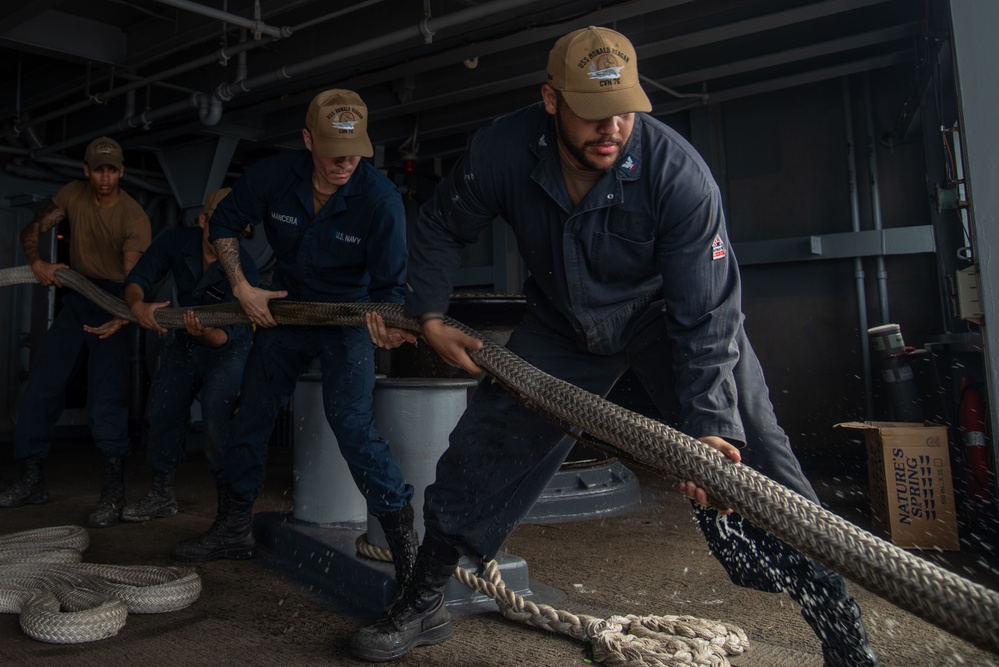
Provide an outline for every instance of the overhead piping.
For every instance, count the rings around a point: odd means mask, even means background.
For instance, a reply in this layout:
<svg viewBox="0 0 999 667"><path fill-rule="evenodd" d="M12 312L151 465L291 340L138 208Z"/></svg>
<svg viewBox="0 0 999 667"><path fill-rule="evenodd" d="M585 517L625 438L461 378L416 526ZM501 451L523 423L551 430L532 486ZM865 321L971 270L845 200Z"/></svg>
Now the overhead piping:
<svg viewBox="0 0 999 667"><path fill-rule="evenodd" d="M362 9L368 6L384 2L384 0L365 0L367 1L354 4L347 8L341 9L297 25L292 28L293 32L296 32L312 26L340 16L349 13Z"/></svg>
<svg viewBox="0 0 999 667"><path fill-rule="evenodd" d="M258 20L244 18L238 15L219 10L186 0L153 0L157 2L219 20L251 30L258 35L265 34L276 39L290 37L294 29L289 26L275 27Z"/></svg>
<svg viewBox="0 0 999 667"><path fill-rule="evenodd" d="M186 72L215 63L226 63L231 57L273 42L269 37L261 40L247 40L235 45L223 48L189 62L183 63L153 75L137 79L117 88L89 96L82 101L61 107L57 110L34 118L29 118L15 124L13 130L18 132L28 127L35 126L97 104L102 104L113 98ZM292 27L293 33L315 25L384 1L385 0L369 0L344 9L338 10Z"/></svg>
<svg viewBox="0 0 999 667"><path fill-rule="evenodd" d="M242 82L238 90L227 86L226 91L231 97L254 90L262 85L280 82L348 58L386 47L394 46L413 38L422 36L421 25L413 25L352 46L329 52L325 55L310 59L288 67L284 67ZM465 9L435 20L433 27L435 32L504 11L531 4L537 0L497 0L493 2ZM208 95L198 93L186 100L171 104L154 111L144 113L142 117L146 124L192 109L201 110L202 98ZM117 130L117 125L113 125L31 152L34 158L63 150Z"/></svg>
<svg viewBox="0 0 999 667"><path fill-rule="evenodd" d="M239 53L237 61L235 77L232 85L223 82L218 85L212 98L222 101L229 101L233 96L232 89L237 85L241 90L248 74L246 55L245 51ZM240 42L243 43L247 41L247 34L245 29L240 31ZM203 117L201 122L205 123Z"/></svg>
<svg viewBox="0 0 999 667"><path fill-rule="evenodd" d="M337 63L345 58L356 56L382 48L394 46L416 37L423 38L426 30L434 34L445 29L504 11L534 4L537 0L495 0L495 1L459 11L441 18L433 19L425 18L420 23L372 38L362 43L339 49L291 66L282 67L267 74L258 76L245 82L244 92L248 92L260 86L285 81L295 76Z"/></svg>
<svg viewBox="0 0 999 667"><path fill-rule="evenodd" d="M160 174L139 169L127 169L122 176L123 181L152 192L162 194L173 194L167 185L147 180L142 176L156 177ZM76 169L77 176L82 178L82 160L76 160L55 156L46 156L36 159L38 162L59 168ZM0 146L0 152L21 155L30 155L30 150L6 146ZM29 168L20 166L9 166L8 170L15 169L27 174Z"/></svg>
<svg viewBox="0 0 999 667"><path fill-rule="evenodd" d="M151 76L139 79L104 93L95 95L79 102L63 107L48 114L25 120L14 127L19 131L27 127L35 126L96 104L104 103L113 98L173 76L216 62L227 60L232 56L270 42L270 40L265 40L260 42L250 41L217 51L187 63L179 65Z"/></svg>
<svg viewBox="0 0 999 667"><path fill-rule="evenodd" d="M144 112L141 117L145 126L151 125L155 121L167 118L192 109L199 109L201 104L201 97L208 97L202 93L198 93L185 100L162 107L155 111ZM97 137L114 133L119 130L117 122L115 123L59 143L31 152L31 157L37 159L45 155L58 152L68 148L88 142Z"/></svg>

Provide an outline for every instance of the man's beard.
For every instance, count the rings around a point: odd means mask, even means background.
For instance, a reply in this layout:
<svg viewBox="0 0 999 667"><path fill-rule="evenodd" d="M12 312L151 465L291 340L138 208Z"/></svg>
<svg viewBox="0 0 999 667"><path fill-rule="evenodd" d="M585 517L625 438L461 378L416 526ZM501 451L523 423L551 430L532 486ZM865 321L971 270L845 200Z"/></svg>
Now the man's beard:
<svg viewBox="0 0 999 667"><path fill-rule="evenodd" d="M585 151L588 146L611 141L618 146L619 151L618 160L620 157L620 152L621 146L620 142L615 141L609 136L601 137L601 139L581 145L574 144L563 128L561 121L561 105L558 105L554 118L558 137L562 146L582 167L591 171L602 172L608 172L612 170L618 161L616 160L609 167L602 167L593 162L587 155Z"/></svg>

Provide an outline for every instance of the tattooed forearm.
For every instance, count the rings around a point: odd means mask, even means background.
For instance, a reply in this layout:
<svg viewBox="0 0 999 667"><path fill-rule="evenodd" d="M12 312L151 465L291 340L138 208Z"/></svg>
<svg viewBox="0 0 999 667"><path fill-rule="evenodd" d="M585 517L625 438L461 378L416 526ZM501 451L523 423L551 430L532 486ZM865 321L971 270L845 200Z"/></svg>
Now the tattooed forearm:
<svg viewBox="0 0 999 667"><path fill-rule="evenodd" d="M20 238L24 252L29 264L32 264L40 259L38 247L39 241L39 225L36 221L32 221L21 231Z"/></svg>
<svg viewBox="0 0 999 667"><path fill-rule="evenodd" d="M36 212L35 221L39 223L40 229L40 233L46 233L59 224L65 217L64 213L51 199Z"/></svg>
<svg viewBox="0 0 999 667"><path fill-rule="evenodd" d="M240 262L239 241L237 238L220 238L213 241L219 261L225 273L233 287L245 281L245 277L242 271Z"/></svg>
<svg viewBox="0 0 999 667"><path fill-rule="evenodd" d="M39 237L58 225L65 217L64 213L53 201L49 200L39 208L34 219L22 230L20 237L24 252L30 264L40 259L39 250Z"/></svg>

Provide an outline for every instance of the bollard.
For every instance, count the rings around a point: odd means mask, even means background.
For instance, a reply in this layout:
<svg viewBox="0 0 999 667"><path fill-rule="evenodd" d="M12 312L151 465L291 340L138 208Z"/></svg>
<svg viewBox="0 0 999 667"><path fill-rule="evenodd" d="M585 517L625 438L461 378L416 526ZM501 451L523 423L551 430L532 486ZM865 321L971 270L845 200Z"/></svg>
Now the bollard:
<svg viewBox="0 0 999 667"><path fill-rule="evenodd" d="M415 488L412 504L415 515L414 526L422 539L424 530L423 521L424 489L434 481L437 461L448 445L448 436L467 406L469 390L478 385L473 379L447 378L387 378L377 380L374 395L374 420L376 429L388 441L408 483ZM367 541L374 546L388 547L379 522L369 515Z"/></svg>
<svg viewBox="0 0 999 667"><path fill-rule="evenodd" d="M326 419L322 393L322 373L317 369L311 369L300 377L294 393L293 480L293 516L296 520L320 525L363 525L367 514L366 501L357 488L339 448L337 440Z"/></svg>

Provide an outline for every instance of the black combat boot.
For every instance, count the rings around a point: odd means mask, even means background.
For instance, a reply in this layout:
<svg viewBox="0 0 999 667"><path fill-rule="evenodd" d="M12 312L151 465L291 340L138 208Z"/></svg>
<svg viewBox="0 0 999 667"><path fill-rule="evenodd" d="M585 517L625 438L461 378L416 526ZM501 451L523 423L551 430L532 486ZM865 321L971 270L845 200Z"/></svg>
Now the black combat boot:
<svg viewBox="0 0 999 667"><path fill-rule="evenodd" d="M395 598L399 597L403 591L412 585L414 568L419 546L419 541L417 533L413 528L414 510L408 503L405 507L395 512L377 517L381 526L392 555L397 583Z"/></svg>
<svg viewBox="0 0 999 667"><path fill-rule="evenodd" d="M152 488L138 503L127 506L121 511L121 520L127 522L142 522L157 518L173 517L178 511L178 505L173 487L174 472L164 473L154 473Z"/></svg>
<svg viewBox="0 0 999 667"><path fill-rule="evenodd" d="M24 469L20 478L10 483L0 495L0 507L16 507L28 504L45 504L49 502L49 496L43 473L43 460L39 457L30 457L24 460Z"/></svg>
<svg viewBox="0 0 999 667"><path fill-rule="evenodd" d="M246 501L238 497L227 484L220 484L218 510L215 521L208 531L196 537L178 543L172 553L172 558L181 562L198 563L219 559L239 560L252 558L254 554L255 540L252 531L252 501Z"/></svg>
<svg viewBox="0 0 999 667"><path fill-rule="evenodd" d="M88 518L88 526L96 528L110 527L117 524L120 518L120 514L126 503L124 491L124 458L116 456L110 456L105 459L104 478L100 499L96 508Z"/></svg>
<svg viewBox="0 0 999 667"><path fill-rule="evenodd" d="M840 576L813 562L810 569L812 573L811 578L798 581L788 587L788 593L802 608L802 615L821 642L824 667L877 667L878 663L875 655L868 642L859 607L847 591L845 582Z"/></svg>
<svg viewBox="0 0 999 667"><path fill-rule="evenodd" d="M452 633L451 618L445 606L444 588L455 570L459 555L453 547L428 538L420 548L415 565L412 585L404 590L402 596L397 598L384 617L373 625L359 630L350 639L350 652L353 657L370 662L385 662L401 657L417 646L435 644L446 640Z"/></svg>

